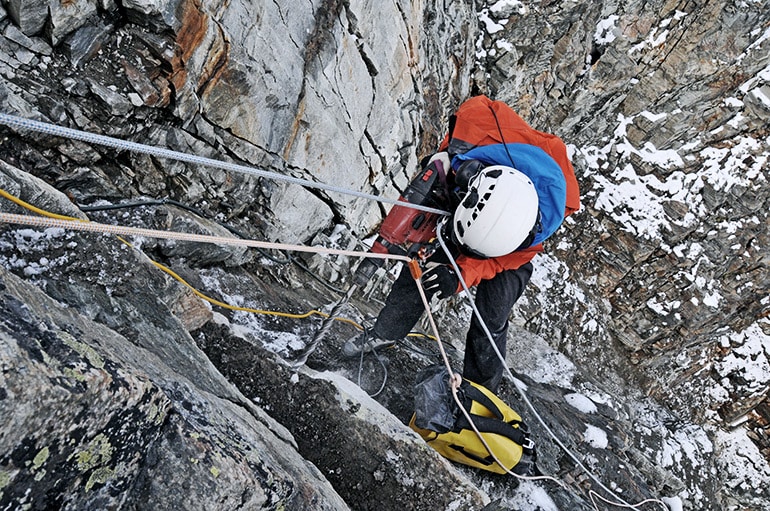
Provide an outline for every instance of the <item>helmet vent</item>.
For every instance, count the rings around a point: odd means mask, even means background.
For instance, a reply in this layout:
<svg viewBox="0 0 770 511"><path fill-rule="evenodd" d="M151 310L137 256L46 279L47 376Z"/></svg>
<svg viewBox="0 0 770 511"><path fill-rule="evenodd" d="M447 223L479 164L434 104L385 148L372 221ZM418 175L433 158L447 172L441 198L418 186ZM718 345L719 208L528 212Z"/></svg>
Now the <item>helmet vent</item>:
<svg viewBox="0 0 770 511"><path fill-rule="evenodd" d="M479 198L477 190L473 187L467 194L463 201L462 206L469 209L473 208L478 202Z"/></svg>

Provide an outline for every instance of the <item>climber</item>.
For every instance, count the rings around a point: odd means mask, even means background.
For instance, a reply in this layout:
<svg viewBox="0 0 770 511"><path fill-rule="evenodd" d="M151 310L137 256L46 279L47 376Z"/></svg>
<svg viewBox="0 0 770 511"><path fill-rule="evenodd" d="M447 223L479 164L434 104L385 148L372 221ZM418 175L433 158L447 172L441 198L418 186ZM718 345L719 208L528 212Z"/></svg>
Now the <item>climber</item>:
<svg viewBox="0 0 770 511"><path fill-rule="evenodd" d="M442 190L431 195L444 199L440 206L453 213L439 222L437 231L448 250L448 256L437 239L427 246L429 255L423 262L422 284L428 297L447 298L462 290L459 277L454 271L449 258L455 259L465 283L475 289L475 305L501 353L505 354L509 316L514 305L521 295L533 272L532 258L543 249L542 243L559 227L565 217L579 208L578 185L563 142L554 136L534 130L504 103L478 95L462 104L450 123L450 130L436 154L428 160L426 168L432 168L443 177L435 182ZM402 271L394 283L373 327L353 337L343 345L342 355L348 357L392 345L407 335L420 318L424 309L421 298L410 272ZM477 317L473 314L466 338L463 377L495 392L502 378L503 368Z"/></svg>

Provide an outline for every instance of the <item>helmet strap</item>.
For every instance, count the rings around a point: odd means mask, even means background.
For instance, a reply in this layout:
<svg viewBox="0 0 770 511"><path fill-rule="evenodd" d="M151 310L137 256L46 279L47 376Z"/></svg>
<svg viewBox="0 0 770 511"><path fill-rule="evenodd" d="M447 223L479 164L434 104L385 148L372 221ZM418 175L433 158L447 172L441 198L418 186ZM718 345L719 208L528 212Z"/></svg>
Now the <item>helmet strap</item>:
<svg viewBox="0 0 770 511"><path fill-rule="evenodd" d="M536 235L542 231L542 218L540 208L538 207L537 215L535 223L532 229L528 235L522 243L516 250L521 250L530 247L533 243Z"/></svg>

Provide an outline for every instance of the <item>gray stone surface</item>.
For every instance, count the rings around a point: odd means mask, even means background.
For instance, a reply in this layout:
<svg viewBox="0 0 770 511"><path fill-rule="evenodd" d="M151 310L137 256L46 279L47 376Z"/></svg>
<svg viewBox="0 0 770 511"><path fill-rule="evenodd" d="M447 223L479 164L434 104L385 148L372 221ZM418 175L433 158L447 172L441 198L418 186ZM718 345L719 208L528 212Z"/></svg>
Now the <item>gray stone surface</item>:
<svg viewBox="0 0 770 511"><path fill-rule="evenodd" d="M194 343L177 339L177 356L159 346L164 340L154 339L159 356L135 344L113 330L44 295L40 290L0 268L0 286L3 295L0 346L4 369L2 393L2 444L0 500L3 507L37 509L148 508L210 509L214 507L345 509L345 504L313 466L297 455L289 434L275 422L255 411L233 387L220 388L210 382L223 379L210 364L208 377L201 365L192 381L179 372L196 350Z"/></svg>
<svg viewBox="0 0 770 511"><path fill-rule="evenodd" d="M501 27L484 46L509 45L511 49L484 57L491 70L483 85L488 92L504 96L537 127L558 133L572 145L584 210L561 232L560 243L552 253L568 266L535 283L540 295L522 306L530 328L543 334L561 331L557 346L575 359L592 357L621 373L629 373L645 390L686 416L729 423L752 412L758 402L767 399L770 381L750 377L753 370L725 372L721 360L737 357L749 338L760 344L768 335L768 217L768 136L763 107L755 108L768 79L766 42L767 9L761 3L734 5L715 1L692 7L679 2L622 5L607 1L563 9L557 5L522 7L514 12L488 13ZM559 288L546 289L547 283L570 274L570 287L579 299L553 307L565 293ZM767 363L767 349L761 349L746 363L760 372ZM531 45L535 33L553 33L541 44ZM585 328L599 317L597 330ZM757 417L760 428L769 418Z"/></svg>
<svg viewBox="0 0 770 511"><path fill-rule="evenodd" d="M590 467L635 498L667 494L684 495L686 509L763 509L769 506L764 490L770 478L768 303L768 15L766 2L601 2L499 3L313 0L309 2L80 1L60 3L9 0L0 7L0 109L12 114L395 198L423 156L433 151L444 134L448 115L468 95L482 92L506 101L536 128L559 134L571 148L584 209L565 224L537 262L536 276L514 312L509 360L528 385L536 406ZM334 444L318 458L307 429L314 406L332 417L341 398L343 410L377 408L370 400L345 397L338 375L357 380L357 366L336 361L336 348L353 331L339 326L308 362L318 373L300 372L289 400L273 389L292 376L271 358L257 379L238 353L252 343L287 356L312 337L316 323L276 319L262 321L204 303L190 290L149 264L152 256L216 299L262 308L305 311L333 301L348 284L351 259L282 254L141 239L132 241L144 254L102 236L0 225L0 261L3 289L1 409L0 506L145 508L149 497L170 507L222 502L268 508L304 509L310 500L322 507L427 509L431 497L448 509L486 502L485 494L502 507L525 509L513 483L442 465L442 477L468 490L468 499L423 488L416 469L436 460L432 453L404 440L371 440L353 433L377 429L355 412L325 426L345 428L352 444ZM167 229L354 248L376 228L388 206L247 175L0 127L0 187L45 210L104 222ZM388 356L388 384L377 398L402 424L409 418L412 375L430 360L398 350ZM534 423L544 469L567 480L571 491L546 488L561 509L588 509L584 494L588 481ZM468 309L455 299L439 317L455 349L461 349ZM150 199L173 202L85 214L78 206ZM374 314L383 293L373 284L345 314ZM602 405L591 415L565 407L566 396L585 393ZM372 393L380 386L382 367L369 359L361 384ZM555 378L544 369L562 356L572 364L569 377ZM587 425L609 432L607 449L590 445ZM347 453L372 453L363 473ZM24 211L0 198L1 211ZM524 410L510 386L504 397ZM39 388L39 403L24 388ZM386 454L398 446L398 464ZM393 423L380 409L377 421Z"/></svg>

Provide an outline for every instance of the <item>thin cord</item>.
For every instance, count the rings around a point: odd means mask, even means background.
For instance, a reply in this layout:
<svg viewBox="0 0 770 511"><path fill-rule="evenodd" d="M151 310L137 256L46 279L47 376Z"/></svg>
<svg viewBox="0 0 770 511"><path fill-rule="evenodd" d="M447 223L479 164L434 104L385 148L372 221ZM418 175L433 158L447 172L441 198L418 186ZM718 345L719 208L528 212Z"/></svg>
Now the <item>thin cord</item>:
<svg viewBox="0 0 770 511"><path fill-rule="evenodd" d="M22 207L28 210L49 218L68 221L88 222L88 220L80 218L52 213L34 206L11 194L0 188L0 196L1 196Z"/></svg>
<svg viewBox="0 0 770 511"><path fill-rule="evenodd" d="M386 365L382 358L379 355L376 350L372 349L371 351L383 370L384 376L380 387L374 394L367 394L372 398L377 397L385 389L389 376L388 370ZM357 379L357 385L363 389L362 381L364 357L366 352L366 349L361 349L359 360ZM369 330L365 328L363 334L364 336L364 344L361 346L365 347L367 343L367 339L369 335Z"/></svg>
<svg viewBox="0 0 770 511"><path fill-rule="evenodd" d="M0 212L0 222L23 225L50 227L58 227L64 229L154 238L238 246L253 247L314 253L397 260L409 262L409 257L393 254L386 254L329 248L325 247L266 242L250 239L242 239L220 236L207 235L174 231L163 231L151 229L105 224L94 222L66 220L55 218L48 218Z"/></svg>
<svg viewBox="0 0 770 511"><path fill-rule="evenodd" d="M514 160L508 149L502 129L495 111L491 105L488 106L495 120L501 139L502 144L511 163L513 168L517 168Z"/></svg>
<svg viewBox="0 0 770 511"><path fill-rule="evenodd" d="M248 236L241 231L226 223L213 219L208 218L201 210L171 199L166 198L162 199L153 199L127 202L116 204L86 206L77 204L78 208L82 211L87 212L91 212L106 211L147 206L173 205L215 222L237 236L244 239L248 239ZM293 263L312 277L327 289L341 295L345 295L345 291L332 285L318 275L296 258L292 257L290 253L287 253L284 258L280 259L274 256L266 250L261 248L255 248L260 255L278 264L286 264Z"/></svg>
<svg viewBox="0 0 770 511"><path fill-rule="evenodd" d="M212 304L229 310L284 317L295 319L304 319L316 314L325 318L329 318L329 314L314 310L298 314L275 311L271 311L232 305L210 297L200 291L167 266L154 260L145 254L121 236L117 235L117 239L132 249L143 255L152 264L191 290L199 298ZM41 215L46 218L58 220L64 222L79 222L88 223L90 220L53 213L30 204L0 188L0 196L5 198L23 208ZM359 329L364 329L354 321L346 318L332 317L333 320L347 323ZM41 220L33 225L46 226L45 222ZM1 218L6 213L0 213ZM37 218L24 216L24 218Z"/></svg>

